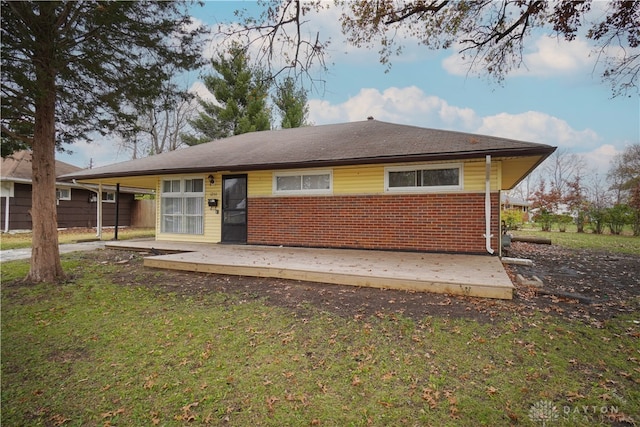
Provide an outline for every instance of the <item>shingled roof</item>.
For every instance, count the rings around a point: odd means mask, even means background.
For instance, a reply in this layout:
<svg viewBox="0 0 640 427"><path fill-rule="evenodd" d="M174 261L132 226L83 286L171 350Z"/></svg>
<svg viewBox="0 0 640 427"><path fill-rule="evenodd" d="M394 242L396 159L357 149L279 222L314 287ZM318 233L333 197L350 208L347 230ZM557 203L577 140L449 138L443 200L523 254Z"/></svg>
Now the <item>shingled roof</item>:
<svg viewBox="0 0 640 427"><path fill-rule="evenodd" d="M497 137L416 127L371 120L365 121L248 133L174 151L65 175L64 179L86 179L222 171L241 171L314 167L323 167L358 164L370 164L478 158L488 155L497 156L527 156L540 155L543 160L556 149L552 146Z"/></svg>
<svg viewBox="0 0 640 427"><path fill-rule="evenodd" d="M14 153L2 159L0 167L1 179L4 181L31 182L32 178L32 152L27 150L23 150ZM55 160L55 172L57 177L74 172L83 170L81 168L61 161Z"/></svg>

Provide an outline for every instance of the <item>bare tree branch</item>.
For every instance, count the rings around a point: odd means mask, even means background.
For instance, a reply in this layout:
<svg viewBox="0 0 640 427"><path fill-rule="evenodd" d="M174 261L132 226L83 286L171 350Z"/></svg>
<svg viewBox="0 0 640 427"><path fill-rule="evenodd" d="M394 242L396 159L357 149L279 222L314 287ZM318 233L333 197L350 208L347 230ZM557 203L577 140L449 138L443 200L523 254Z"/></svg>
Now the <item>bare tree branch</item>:
<svg viewBox="0 0 640 427"><path fill-rule="evenodd" d="M309 22L305 20L305 15L325 7L321 2L303 2L299 0L290 0L282 1L272 0L264 3L265 11L259 18L245 17L241 26L230 27L219 26L218 33L224 39L220 49L229 42L241 40L241 44L247 48L254 47L257 53L252 54L252 59L270 72L268 78L274 80L283 74L291 74L308 79L313 86L324 81L318 77L315 66L322 70L326 70L324 55L329 42L321 42L319 31L314 31L315 37L305 37L304 26Z"/></svg>
<svg viewBox="0 0 640 427"><path fill-rule="evenodd" d="M400 10L391 14L394 16L390 18L385 21L385 25L389 25L403 21L409 18L414 15L419 14L423 14L429 12L433 13L433 14L437 13L445 7L449 2L449 0L445 0L438 4L435 3L435 2L428 5L421 3L411 4Z"/></svg>

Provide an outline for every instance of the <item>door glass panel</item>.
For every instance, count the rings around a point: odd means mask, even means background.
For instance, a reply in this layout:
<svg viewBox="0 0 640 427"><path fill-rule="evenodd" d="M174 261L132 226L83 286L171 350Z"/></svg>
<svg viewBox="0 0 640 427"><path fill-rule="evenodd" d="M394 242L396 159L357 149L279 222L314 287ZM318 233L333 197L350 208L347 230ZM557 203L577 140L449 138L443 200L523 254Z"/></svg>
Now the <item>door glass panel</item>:
<svg viewBox="0 0 640 427"><path fill-rule="evenodd" d="M223 178L222 224L222 241L230 243L245 243L247 239L247 178L246 176L226 177Z"/></svg>
<svg viewBox="0 0 640 427"><path fill-rule="evenodd" d="M223 202L223 207L229 209L246 209L246 179L234 178L225 179Z"/></svg>
<svg viewBox="0 0 640 427"><path fill-rule="evenodd" d="M224 222L227 224L245 224L246 222L246 213L243 211L225 211L224 214Z"/></svg>

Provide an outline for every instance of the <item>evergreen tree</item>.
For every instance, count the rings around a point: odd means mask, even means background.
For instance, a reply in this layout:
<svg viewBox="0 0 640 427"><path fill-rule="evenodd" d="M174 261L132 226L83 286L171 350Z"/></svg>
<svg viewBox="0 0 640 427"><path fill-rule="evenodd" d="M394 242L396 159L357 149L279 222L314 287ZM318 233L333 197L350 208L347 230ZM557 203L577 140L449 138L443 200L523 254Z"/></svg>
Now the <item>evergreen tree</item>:
<svg viewBox="0 0 640 427"><path fill-rule="evenodd" d="M204 83L206 87L214 96L216 101L207 101L200 98L199 103L202 110L195 119L189 121L196 134L186 134L181 137L187 145L195 145L230 136L244 133L271 129L271 112L267 105L267 99L269 87L269 81L264 72L259 69L251 67L249 63L250 59L245 50L234 44L226 54L220 54L210 62L216 74L204 76Z"/></svg>
<svg viewBox="0 0 640 427"><path fill-rule="evenodd" d="M307 121L309 111L307 93L301 88L296 88L295 81L292 77L287 77L280 86L276 89L276 93L273 97L274 104L278 110L281 117L281 126L283 129L300 127L310 125Z"/></svg>
<svg viewBox="0 0 640 427"><path fill-rule="evenodd" d="M32 214L33 232L31 265L27 281L56 283L64 278L59 256L55 188L55 149L75 140L87 139L90 132L108 133L117 131L123 134L135 129L136 113L162 93L163 83L170 79L169 70L188 70L198 66L201 58L197 38L205 29L193 27L185 2L1 1L1 91L2 153L25 147L32 149Z"/></svg>

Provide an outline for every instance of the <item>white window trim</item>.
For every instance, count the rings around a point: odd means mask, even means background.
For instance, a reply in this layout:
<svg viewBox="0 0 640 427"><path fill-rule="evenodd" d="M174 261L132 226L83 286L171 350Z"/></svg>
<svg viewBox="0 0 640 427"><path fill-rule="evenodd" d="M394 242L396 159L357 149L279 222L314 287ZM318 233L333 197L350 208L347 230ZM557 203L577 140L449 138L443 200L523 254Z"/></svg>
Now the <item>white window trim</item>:
<svg viewBox="0 0 640 427"><path fill-rule="evenodd" d="M205 198L207 182L204 176L196 175L188 175L179 177L163 178L160 181L160 222L161 220L160 231L161 234L173 234L197 236L201 236L205 234L204 227L205 229ZM202 197L202 229L200 233L172 232L163 231L163 225L164 217L162 204L164 203L164 198L178 198L184 200L185 197ZM203 181L203 188L202 192L185 192L183 188L185 180L193 180L195 179L199 179ZM164 192L164 181L180 181L180 192ZM182 218L189 216L193 217L201 215L187 214L181 213Z"/></svg>
<svg viewBox="0 0 640 427"><path fill-rule="evenodd" d="M401 166L397 166L385 167L384 175L384 184L385 192L392 193L423 193L446 192L454 192L464 190L464 163L441 163L439 164L420 164ZM441 169L455 169L456 167L459 171L459 185L433 186L394 187L389 187L389 172L396 172Z"/></svg>
<svg viewBox="0 0 640 427"><path fill-rule="evenodd" d="M71 199L71 188L66 187L68 188L62 187L63 188L58 187L57 189L56 187L56 199L59 200L66 201L70 201ZM62 196L58 197L59 193L60 195L62 191L67 192L68 195L66 196Z"/></svg>
<svg viewBox="0 0 640 427"><path fill-rule="evenodd" d="M273 173L272 184L272 191L274 195L296 195L300 196L305 195L333 195L333 170L296 170L298 171L275 172ZM277 178L287 176L303 176L306 175L329 175L329 189L312 189L290 190L277 190Z"/></svg>
<svg viewBox="0 0 640 427"><path fill-rule="evenodd" d="M105 203L115 203L115 192L107 191L103 191L101 194L102 202ZM111 194L113 195L113 198L111 199L107 196ZM106 199L104 198L107 197Z"/></svg>

